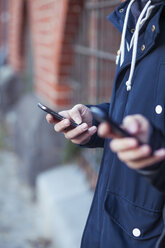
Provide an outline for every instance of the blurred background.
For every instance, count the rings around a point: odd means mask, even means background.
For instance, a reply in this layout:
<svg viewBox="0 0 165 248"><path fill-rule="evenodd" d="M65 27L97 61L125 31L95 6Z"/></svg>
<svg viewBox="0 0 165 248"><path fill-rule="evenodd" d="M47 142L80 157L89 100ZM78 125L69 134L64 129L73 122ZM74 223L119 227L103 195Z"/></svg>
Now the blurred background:
<svg viewBox="0 0 165 248"><path fill-rule="evenodd" d="M37 107L37 103L41 102L57 111L69 108L78 103L93 104L110 101L111 94L116 65L115 66L116 55L119 45L120 35L106 18L122 0L0 0L0 248L79 248L81 237L90 207L97 180L102 151L98 149L81 149L65 140L63 135L55 133L52 126L47 123L45 119L46 114Z"/></svg>

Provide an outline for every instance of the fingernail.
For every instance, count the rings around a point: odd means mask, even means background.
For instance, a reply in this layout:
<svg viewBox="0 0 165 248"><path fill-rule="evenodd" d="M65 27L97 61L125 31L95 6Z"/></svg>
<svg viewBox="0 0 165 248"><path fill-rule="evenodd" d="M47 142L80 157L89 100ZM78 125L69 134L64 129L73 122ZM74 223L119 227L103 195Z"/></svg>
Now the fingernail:
<svg viewBox="0 0 165 248"><path fill-rule="evenodd" d="M79 124L82 122L80 118L78 117L76 117L75 120L76 123Z"/></svg>
<svg viewBox="0 0 165 248"><path fill-rule="evenodd" d="M132 146L137 144L137 141L134 139L130 139L129 141L129 145Z"/></svg>
<svg viewBox="0 0 165 248"><path fill-rule="evenodd" d="M64 122L64 124L69 125L70 123L68 119L65 119Z"/></svg>
<svg viewBox="0 0 165 248"><path fill-rule="evenodd" d="M161 150L155 151L154 155L159 156L165 156L165 149L159 149Z"/></svg>
<svg viewBox="0 0 165 248"><path fill-rule="evenodd" d="M132 133L136 133L137 131L137 126L133 124L131 124L128 129L130 133L131 132Z"/></svg>
<svg viewBox="0 0 165 248"><path fill-rule="evenodd" d="M83 123L81 127L84 131L85 130L88 129L88 125L85 123Z"/></svg>
<svg viewBox="0 0 165 248"><path fill-rule="evenodd" d="M88 131L93 132L97 130L97 127L95 126L93 126L89 128Z"/></svg>
<svg viewBox="0 0 165 248"><path fill-rule="evenodd" d="M146 153L150 151L150 150L149 146L142 146L141 149L142 152L146 152Z"/></svg>

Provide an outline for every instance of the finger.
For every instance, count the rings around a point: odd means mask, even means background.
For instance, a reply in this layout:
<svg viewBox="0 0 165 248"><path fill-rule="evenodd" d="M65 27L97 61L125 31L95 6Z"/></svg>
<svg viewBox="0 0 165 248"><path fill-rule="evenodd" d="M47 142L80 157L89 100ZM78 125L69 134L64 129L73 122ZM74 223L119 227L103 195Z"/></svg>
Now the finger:
<svg viewBox="0 0 165 248"><path fill-rule="evenodd" d="M119 159L124 162L127 163L130 161L135 161L139 159L142 159L148 157L151 153L151 149L148 145L144 145L142 146L141 146L137 148L131 150L119 152L118 155Z"/></svg>
<svg viewBox="0 0 165 248"><path fill-rule="evenodd" d="M134 161L129 161L127 164L130 168L135 169L142 169L146 167L148 167L159 162L160 162L165 159L165 150L159 150L157 154L151 157L148 157L140 160Z"/></svg>
<svg viewBox="0 0 165 248"><path fill-rule="evenodd" d="M75 139L72 139L71 141L76 144L80 144L82 145L88 143L91 137L95 132L96 134L97 128L94 126L93 126L89 128L88 131L80 135Z"/></svg>
<svg viewBox="0 0 165 248"><path fill-rule="evenodd" d="M142 116L138 114L137 115L129 116L125 117L123 121L123 123L127 130L134 134L138 133L138 131L142 129L143 130L145 130L149 128L149 122Z"/></svg>
<svg viewBox="0 0 165 248"><path fill-rule="evenodd" d="M65 119L61 121L56 124L55 123L54 130L57 132L64 132L65 129L70 126L70 120L69 119Z"/></svg>
<svg viewBox="0 0 165 248"><path fill-rule="evenodd" d="M134 138L121 138L117 139L113 139L110 143L110 147L113 152L119 152L124 151L138 147L138 141Z"/></svg>
<svg viewBox="0 0 165 248"><path fill-rule="evenodd" d="M62 110L64 111L60 111L59 114L68 119L72 119L71 118L69 114L69 110Z"/></svg>
<svg viewBox="0 0 165 248"><path fill-rule="evenodd" d="M85 123L82 124L75 128L65 133L65 138L69 139L70 140L71 140L76 138L83 133L88 130L88 125Z"/></svg>
<svg viewBox="0 0 165 248"><path fill-rule="evenodd" d="M47 114L46 117L47 122L51 124L54 124L55 122L55 121L52 115L51 114Z"/></svg>
<svg viewBox="0 0 165 248"><path fill-rule="evenodd" d="M163 149L156 150L154 153L155 158L156 157L160 157L161 158L165 156L165 148L161 148Z"/></svg>
<svg viewBox="0 0 165 248"><path fill-rule="evenodd" d="M129 116L125 117L123 121L123 125L127 131L128 131L133 134L139 133L138 132L140 128L140 124L138 119L137 121L137 118L134 116Z"/></svg>
<svg viewBox="0 0 165 248"><path fill-rule="evenodd" d="M126 130L132 134L137 136L143 143L147 143L149 138L149 133L150 127L149 127L150 125L148 121L145 117L142 116L137 114L138 115L128 116L124 119L123 124Z"/></svg>
<svg viewBox="0 0 165 248"><path fill-rule="evenodd" d="M75 107L72 108L69 112L69 114L73 121L74 121L78 124L82 123L82 119L79 108L75 106Z"/></svg>
<svg viewBox="0 0 165 248"><path fill-rule="evenodd" d="M104 122L100 124L98 128L98 135L101 137L106 138L104 137L109 138L111 137L111 132L110 125L106 122Z"/></svg>

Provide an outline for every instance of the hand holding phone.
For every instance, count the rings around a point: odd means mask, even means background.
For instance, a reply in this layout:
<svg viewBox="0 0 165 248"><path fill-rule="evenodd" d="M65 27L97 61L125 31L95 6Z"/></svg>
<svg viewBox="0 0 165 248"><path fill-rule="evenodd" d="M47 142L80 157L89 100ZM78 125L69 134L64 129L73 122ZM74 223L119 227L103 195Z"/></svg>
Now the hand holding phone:
<svg viewBox="0 0 165 248"><path fill-rule="evenodd" d="M142 142L136 137L135 137L120 127L119 124L118 124L108 116L106 112L101 109L97 107L94 106L90 108L92 114L94 119L95 119L99 122L101 123L102 122L108 122L110 126L113 133L118 137L132 137L137 139L140 146L141 144L142 146Z"/></svg>
<svg viewBox="0 0 165 248"><path fill-rule="evenodd" d="M89 141L91 137L97 130L96 126L91 126L92 120L92 116L90 112L89 108L84 105L80 104L75 105L72 109L64 111L63 112L66 117L63 116L52 110L44 105L40 103L38 103L38 107L42 109L44 111L52 115L53 116L56 123L54 127L55 131L60 133L64 133L65 138L66 138L71 141L75 144L83 145L89 142ZM80 121L80 124L75 123L74 121L69 119L68 123L68 125L62 120L68 120L67 118L65 118L68 116L73 117L74 120L78 118L75 117L81 116L82 117L82 121ZM69 121L70 121L70 126L67 126L69 125Z"/></svg>
<svg viewBox="0 0 165 248"><path fill-rule="evenodd" d="M51 109L44 105L40 103L38 103L38 107L44 111L52 115L55 121L58 122L65 119L65 117L64 117ZM77 127L78 125L78 124L71 120L70 119L70 124L69 128L72 129Z"/></svg>

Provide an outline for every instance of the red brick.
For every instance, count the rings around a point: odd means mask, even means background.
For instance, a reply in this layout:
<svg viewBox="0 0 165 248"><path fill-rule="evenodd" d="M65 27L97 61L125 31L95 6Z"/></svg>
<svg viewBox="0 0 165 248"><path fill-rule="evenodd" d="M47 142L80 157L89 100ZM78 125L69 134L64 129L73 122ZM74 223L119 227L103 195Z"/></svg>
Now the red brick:
<svg viewBox="0 0 165 248"><path fill-rule="evenodd" d="M67 83L68 81L70 70L74 62L74 56L73 45L77 35L82 8L84 0L10 0L10 9L11 19L9 27L9 60L12 66L16 69L23 69L24 63L24 28L26 15L23 14L23 2L26 2L30 26L31 33L33 48L32 46L34 61L35 89L44 95L45 99L46 99L60 105L65 103L71 103L72 92ZM108 31L113 33L113 37L110 37L109 34L99 30L99 31L105 38L101 45L108 48L107 52L112 52L119 47L116 41L117 33L111 25ZM97 18L94 12L91 17L89 23L89 31L88 29L89 36L86 41L88 45L93 48L97 46L96 42L97 30L96 31L97 25L96 24ZM88 59L89 69L89 88L95 87L94 83L96 78L96 73L95 66L96 62L94 58ZM108 76L101 71L101 77L106 80L109 75L110 78L114 74L115 66L112 66ZM102 92L103 96L109 88L106 88L105 93L103 89ZM66 102L63 98L67 98ZM67 85L64 88L63 84Z"/></svg>

